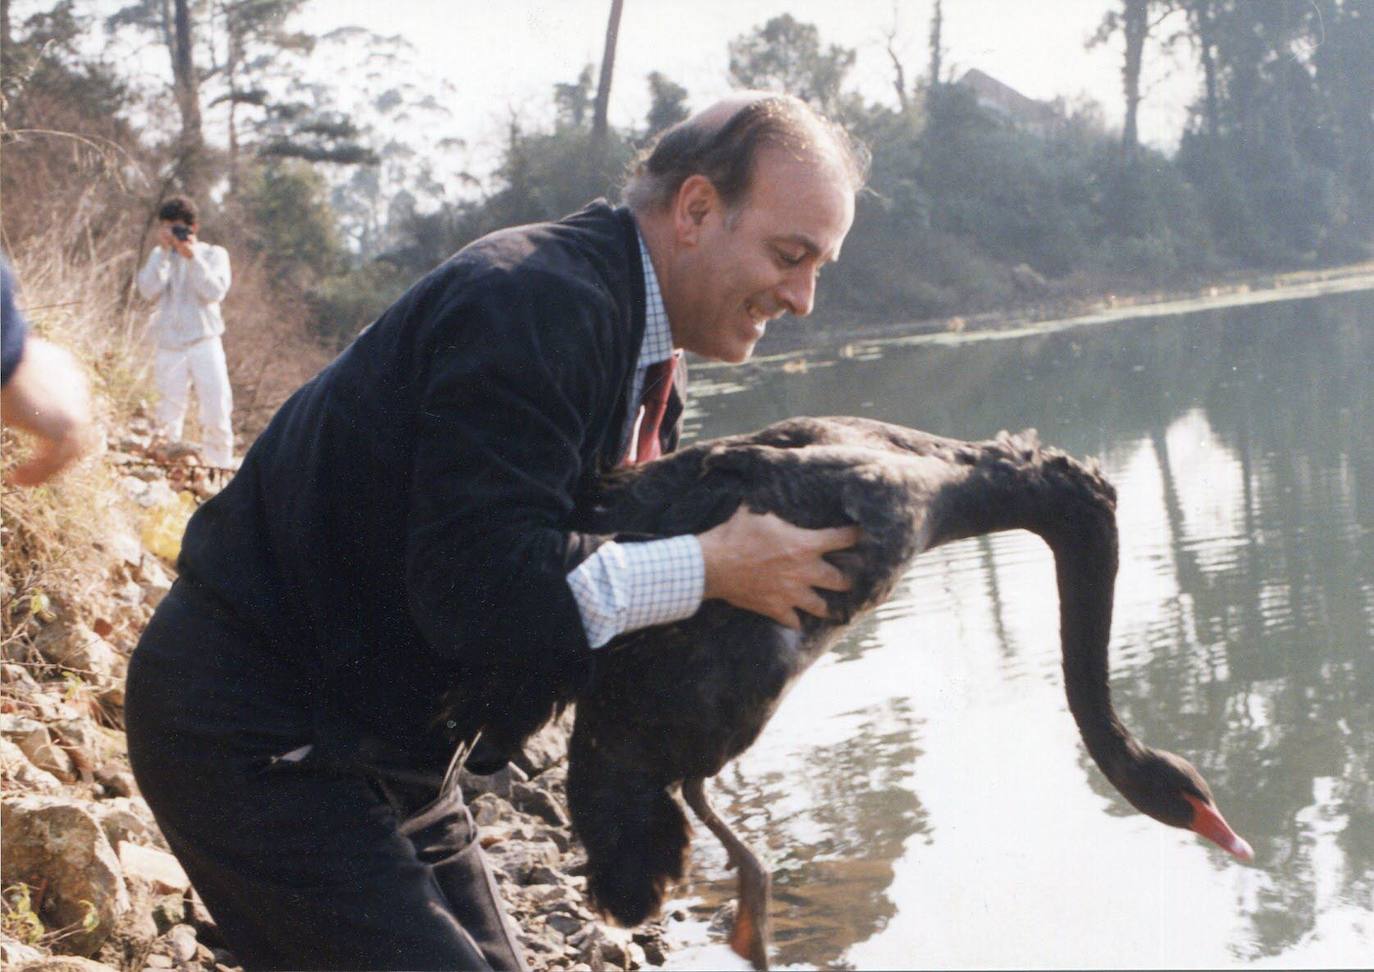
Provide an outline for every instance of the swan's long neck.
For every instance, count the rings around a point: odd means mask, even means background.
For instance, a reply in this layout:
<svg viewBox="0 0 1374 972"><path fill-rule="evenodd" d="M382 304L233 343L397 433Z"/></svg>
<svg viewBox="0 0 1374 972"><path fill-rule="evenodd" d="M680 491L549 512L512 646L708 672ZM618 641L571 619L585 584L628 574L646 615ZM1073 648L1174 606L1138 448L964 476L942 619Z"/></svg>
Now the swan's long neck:
<svg viewBox="0 0 1374 972"><path fill-rule="evenodd" d="M999 530L1024 529L1042 536L1054 554L1059 595L1062 661L1068 703L1086 747L1105 775L1119 786L1142 751L1140 745L1118 719L1110 697L1108 651L1112 620L1117 557L1114 490L1097 472L1059 453L1016 440L1002 440L987 447L966 477L944 489L932 507L932 539L928 546Z"/></svg>

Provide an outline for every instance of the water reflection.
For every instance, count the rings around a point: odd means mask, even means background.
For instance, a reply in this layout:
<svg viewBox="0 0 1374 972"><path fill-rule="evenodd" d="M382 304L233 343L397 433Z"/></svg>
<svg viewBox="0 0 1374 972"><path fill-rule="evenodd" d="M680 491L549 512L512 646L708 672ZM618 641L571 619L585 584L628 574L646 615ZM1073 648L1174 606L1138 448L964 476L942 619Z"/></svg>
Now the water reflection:
<svg viewBox="0 0 1374 972"><path fill-rule="evenodd" d="M1084 755L1066 714L1059 679L1053 578L1044 546L1025 534L984 538L937 551L917 563L894 599L799 685L757 747L717 783L723 801L779 866L778 936L782 961L822 965L1077 965L1362 964L1374 950L1374 499L1373 294L1351 294L950 348L907 349L793 373L760 370L751 384L711 385L728 371L694 375L693 432L707 436L749 429L792 414L863 414L965 438L987 438L1003 427L1039 427L1043 438L1080 455L1097 455L1118 488L1122 550L1113 656L1113 692L1123 718L1143 739L1186 755L1204 771L1230 821L1257 849L1256 867L1243 869L1131 811ZM702 910L731 894L720 856L700 857Z"/></svg>

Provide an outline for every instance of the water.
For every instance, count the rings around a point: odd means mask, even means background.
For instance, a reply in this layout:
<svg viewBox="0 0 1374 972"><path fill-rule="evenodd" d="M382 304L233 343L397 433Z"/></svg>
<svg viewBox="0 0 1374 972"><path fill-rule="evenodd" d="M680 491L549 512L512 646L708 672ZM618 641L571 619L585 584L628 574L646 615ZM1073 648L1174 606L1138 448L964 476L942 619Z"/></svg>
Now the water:
<svg viewBox="0 0 1374 972"><path fill-rule="evenodd" d="M1113 642L1112 690L1123 719L1144 741L1189 757L1210 781L1224 815L1257 851L1251 866L1131 811L1088 760L1066 709L1059 670L1055 587L1048 550L1023 532L967 541L926 554L913 565L894 597L801 680L755 747L710 784L718 804L775 869L775 963L802 968L1366 966L1374 959L1374 303L1368 292L1140 320L995 341L855 350L796 365L696 372L689 436L706 437L747 430L790 415L859 414L971 440L1026 426L1078 456L1097 456L1118 490L1121 561ZM735 889L722 852L700 827L689 881L678 889L674 968L744 968L705 922Z"/></svg>

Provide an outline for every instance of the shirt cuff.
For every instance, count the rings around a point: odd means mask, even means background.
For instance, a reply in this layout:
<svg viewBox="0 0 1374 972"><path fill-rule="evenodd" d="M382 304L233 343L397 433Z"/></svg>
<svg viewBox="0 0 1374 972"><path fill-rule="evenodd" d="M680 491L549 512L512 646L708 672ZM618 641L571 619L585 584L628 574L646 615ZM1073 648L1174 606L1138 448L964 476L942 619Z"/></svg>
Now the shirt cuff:
<svg viewBox="0 0 1374 972"><path fill-rule="evenodd" d="M590 646L600 648L617 636L642 628L688 618L700 608L704 591L705 569L700 543L693 535L636 543L607 542L568 575L567 579L582 618Z"/></svg>

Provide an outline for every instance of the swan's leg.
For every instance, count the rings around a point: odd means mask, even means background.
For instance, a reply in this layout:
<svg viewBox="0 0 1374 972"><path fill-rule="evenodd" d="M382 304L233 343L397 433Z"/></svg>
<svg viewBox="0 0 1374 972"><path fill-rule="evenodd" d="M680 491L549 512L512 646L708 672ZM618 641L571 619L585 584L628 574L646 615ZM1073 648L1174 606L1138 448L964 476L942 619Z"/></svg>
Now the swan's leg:
<svg viewBox="0 0 1374 972"><path fill-rule="evenodd" d="M771 877L758 858L715 812L707 799L702 777L685 780L682 789L684 799L695 814L712 832L727 850L730 865L738 869L739 898L735 924L730 936L730 947L738 954L752 963L757 970L768 969L768 947L770 936L768 912L771 890Z"/></svg>

